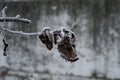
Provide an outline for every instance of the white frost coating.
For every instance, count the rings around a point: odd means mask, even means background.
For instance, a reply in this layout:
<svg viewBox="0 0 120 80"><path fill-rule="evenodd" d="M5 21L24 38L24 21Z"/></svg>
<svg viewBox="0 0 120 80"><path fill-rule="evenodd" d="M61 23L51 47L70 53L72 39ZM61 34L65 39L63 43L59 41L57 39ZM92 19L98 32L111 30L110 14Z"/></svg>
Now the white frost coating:
<svg viewBox="0 0 120 80"><path fill-rule="evenodd" d="M60 33L61 37L64 37L65 35L65 31L66 31L70 32L66 34L71 38L72 38L72 34L75 35L75 33L70 30L69 30L65 27L60 27L59 31L60 29Z"/></svg>
<svg viewBox="0 0 120 80"><path fill-rule="evenodd" d="M60 36L63 38L65 35L64 31L65 27L61 27L60 30Z"/></svg>
<svg viewBox="0 0 120 80"><path fill-rule="evenodd" d="M60 30L60 37L64 38L62 37L67 36L72 40L70 41L75 40L77 39L75 39L76 37L76 36L74 32L70 30L69 30L65 27L61 27ZM67 33L66 34L66 32L67 32Z"/></svg>
<svg viewBox="0 0 120 80"><path fill-rule="evenodd" d="M5 19L6 16L5 11L7 8L7 6L5 6L2 11L2 15Z"/></svg>
<svg viewBox="0 0 120 80"><path fill-rule="evenodd" d="M45 27L40 31L51 30L51 28L49 27Z"/></svg>
<svg viewBox="0 0 120 80"><path fill-rule="evenodd" d="M54 31L60 31L60 36L62 39L65 35L65 31L66 31L70 32L66 34L68 35L71 39L73 34L75 37L75 33L67 29L65 28L67 27L60 27L60 28L56 30L50 31L51 35ZM47 30L51 30L51 28L49 27L44 27L41 32Z"/></svg>
<svg viewBox="0 0 120 80"><path fill-rule="evenodd" d="M19 13L17 16L16 14L16 18L19 18L20 17Z"/></svg>
<svg viewBox="0 0 120 80"><path fill-rule="evenodd" d="M49 27L44 27L43 30L48 29L52 29Z"/></svg>

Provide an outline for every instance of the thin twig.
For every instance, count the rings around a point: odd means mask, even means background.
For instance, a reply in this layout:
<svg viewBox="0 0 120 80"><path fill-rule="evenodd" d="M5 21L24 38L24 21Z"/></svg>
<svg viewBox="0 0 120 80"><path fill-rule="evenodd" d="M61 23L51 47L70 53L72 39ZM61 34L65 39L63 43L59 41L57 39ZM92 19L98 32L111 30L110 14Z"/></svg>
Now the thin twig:
<svg viewBox="0 0 120 80"><path fill-rule="evenodd" d="M16 22L29 23L30 25L31 21L31 20L23 18L13 17L0 17L0 22L5 22L3 21L10 22Z"/></svg>
<svg viewBox="0 0 120 80"><path fill-rule="evenodd" d="M5 6L2 11L2 16L4 19L4 26L3 24L2 28L6 26L6 20L5 19L6 15L5 11L7 8L7 6Z"/></svg>
<svg viewBox="0 0 120 80"><path fill-rule="evenodd" d="M20 15L18 15L15 17L7 17L5 11L7 8L7 6L5 6L2 11L2 17L0 17L0 22L11 22L9 21L17 22L30 23L31 23L31 20L23 18L20 18Z"/></svg>
<svg viewBox="0 0 120 80"><path fill-rule="evenodd" d="M3 28L3 31L6 31L14 34L18 34L30 36L36 36L40 34L39 32L31 33L26 33L22 31L16 31L10 30L6 28Z"/></svg>

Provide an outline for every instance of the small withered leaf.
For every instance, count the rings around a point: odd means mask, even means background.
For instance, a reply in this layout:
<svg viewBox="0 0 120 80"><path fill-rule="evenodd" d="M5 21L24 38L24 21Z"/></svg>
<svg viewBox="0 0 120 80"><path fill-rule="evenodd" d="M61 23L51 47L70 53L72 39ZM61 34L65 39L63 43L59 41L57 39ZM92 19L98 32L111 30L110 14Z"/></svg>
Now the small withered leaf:
<svg viewBox="0 0 120 80"><path fill-rule="evenodd" d="M7 54L6 52L8 45L5 40L6 39L3 39L4 47L3 52L4 50L3 55L6 56Z"/></svg>

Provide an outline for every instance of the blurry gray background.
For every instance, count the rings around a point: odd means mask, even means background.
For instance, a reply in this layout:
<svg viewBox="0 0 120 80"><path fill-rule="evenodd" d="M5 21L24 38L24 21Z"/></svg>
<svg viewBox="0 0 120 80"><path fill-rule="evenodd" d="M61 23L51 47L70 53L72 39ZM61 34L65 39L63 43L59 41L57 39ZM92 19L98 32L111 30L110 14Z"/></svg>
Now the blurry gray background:
<svg viewBox="0 0 120 80"><path fill-rule="evenodd" d="M21 30L25 32L40 32L43 28L44 27L48 26L52 28L52 30L58 29L61 25L75 32L76 36L76 44L77 54L79 55L79 59L78 61L73 63L67 62L59 56L56 46L50 51L47 50L45 46L40 41L38 37L34 36L27 36L15 34L10 34L12 33L5 32L5 36L8 42L9 46L9 47L7 51L8 55L6 57L2 55L3 44L2 43L2 36L0 36L1 41L0 42L0 80L97 80L116 79L120 80L120 0L49 0L27 1L20 1L16 2L4 0L0 3L0 11L2 10L5 5L9 8L6 11L7 16L15 16L20 13L21 17L27 18L32 20L32 23L29 25L23 23L9 22L6 27L6 28L14 30ZM1 27L4 23L0 23ZM80 55L85 55L83 56Z"/></svg>

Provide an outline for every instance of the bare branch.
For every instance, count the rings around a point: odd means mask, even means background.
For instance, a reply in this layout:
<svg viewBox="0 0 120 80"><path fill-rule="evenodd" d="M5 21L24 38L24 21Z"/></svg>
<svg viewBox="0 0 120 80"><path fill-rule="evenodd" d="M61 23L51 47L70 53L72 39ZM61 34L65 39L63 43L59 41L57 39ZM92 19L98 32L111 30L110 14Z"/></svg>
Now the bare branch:
<svg viewBox="0 0 120 80"><path fill-rule="evenodd" d="M2 11L2 17L0 17L0 22L11 22L9 21L16 22L20 22L27 23L31 23L31 20L23 18L20 18L20 15L18 15L15 17L7 17L5 13L5 11L7 8L7 6L5 6Z"/></svg>
<svg viewBox="0 0 120 80"><path fill-rule="evenodd" d="M3 26L0 26L0 33L3 37L3 41L2 39L4 45L3 54L5 56L8 54L6 52L8 45L5 39L3 31L6 31L12 33L26 35L37 35L40 33L25 33L21 31L14 31L4 28L6 26L6 22L11 22L9 21L14 22L18 22L27 23L31 23L31 20L23 18L20 18L20 15L16 15L15 17L7 17L5 11L7 8L7 6L5 6L2 10L2 17L0 17L0 22L4 22Z"/></svg>
<svg viewBox="0 0 120 80"><path fill-rule="evenodd" d="M6 31L14 34L18 34L30 36L35 36L39 35L39 32L31 33L26 33L22 31L15 31L4 28L3 27L3 31Z"/></svg>
<svg viewBox="0 0 120 80"><path fill-rule="evenodd" d="M8 22L13 21L11 22L16 22L29 23L30 25L31 21L31 20L23 18L13 17L0 17L0 22L4 22L4 21Z"/></svg>

